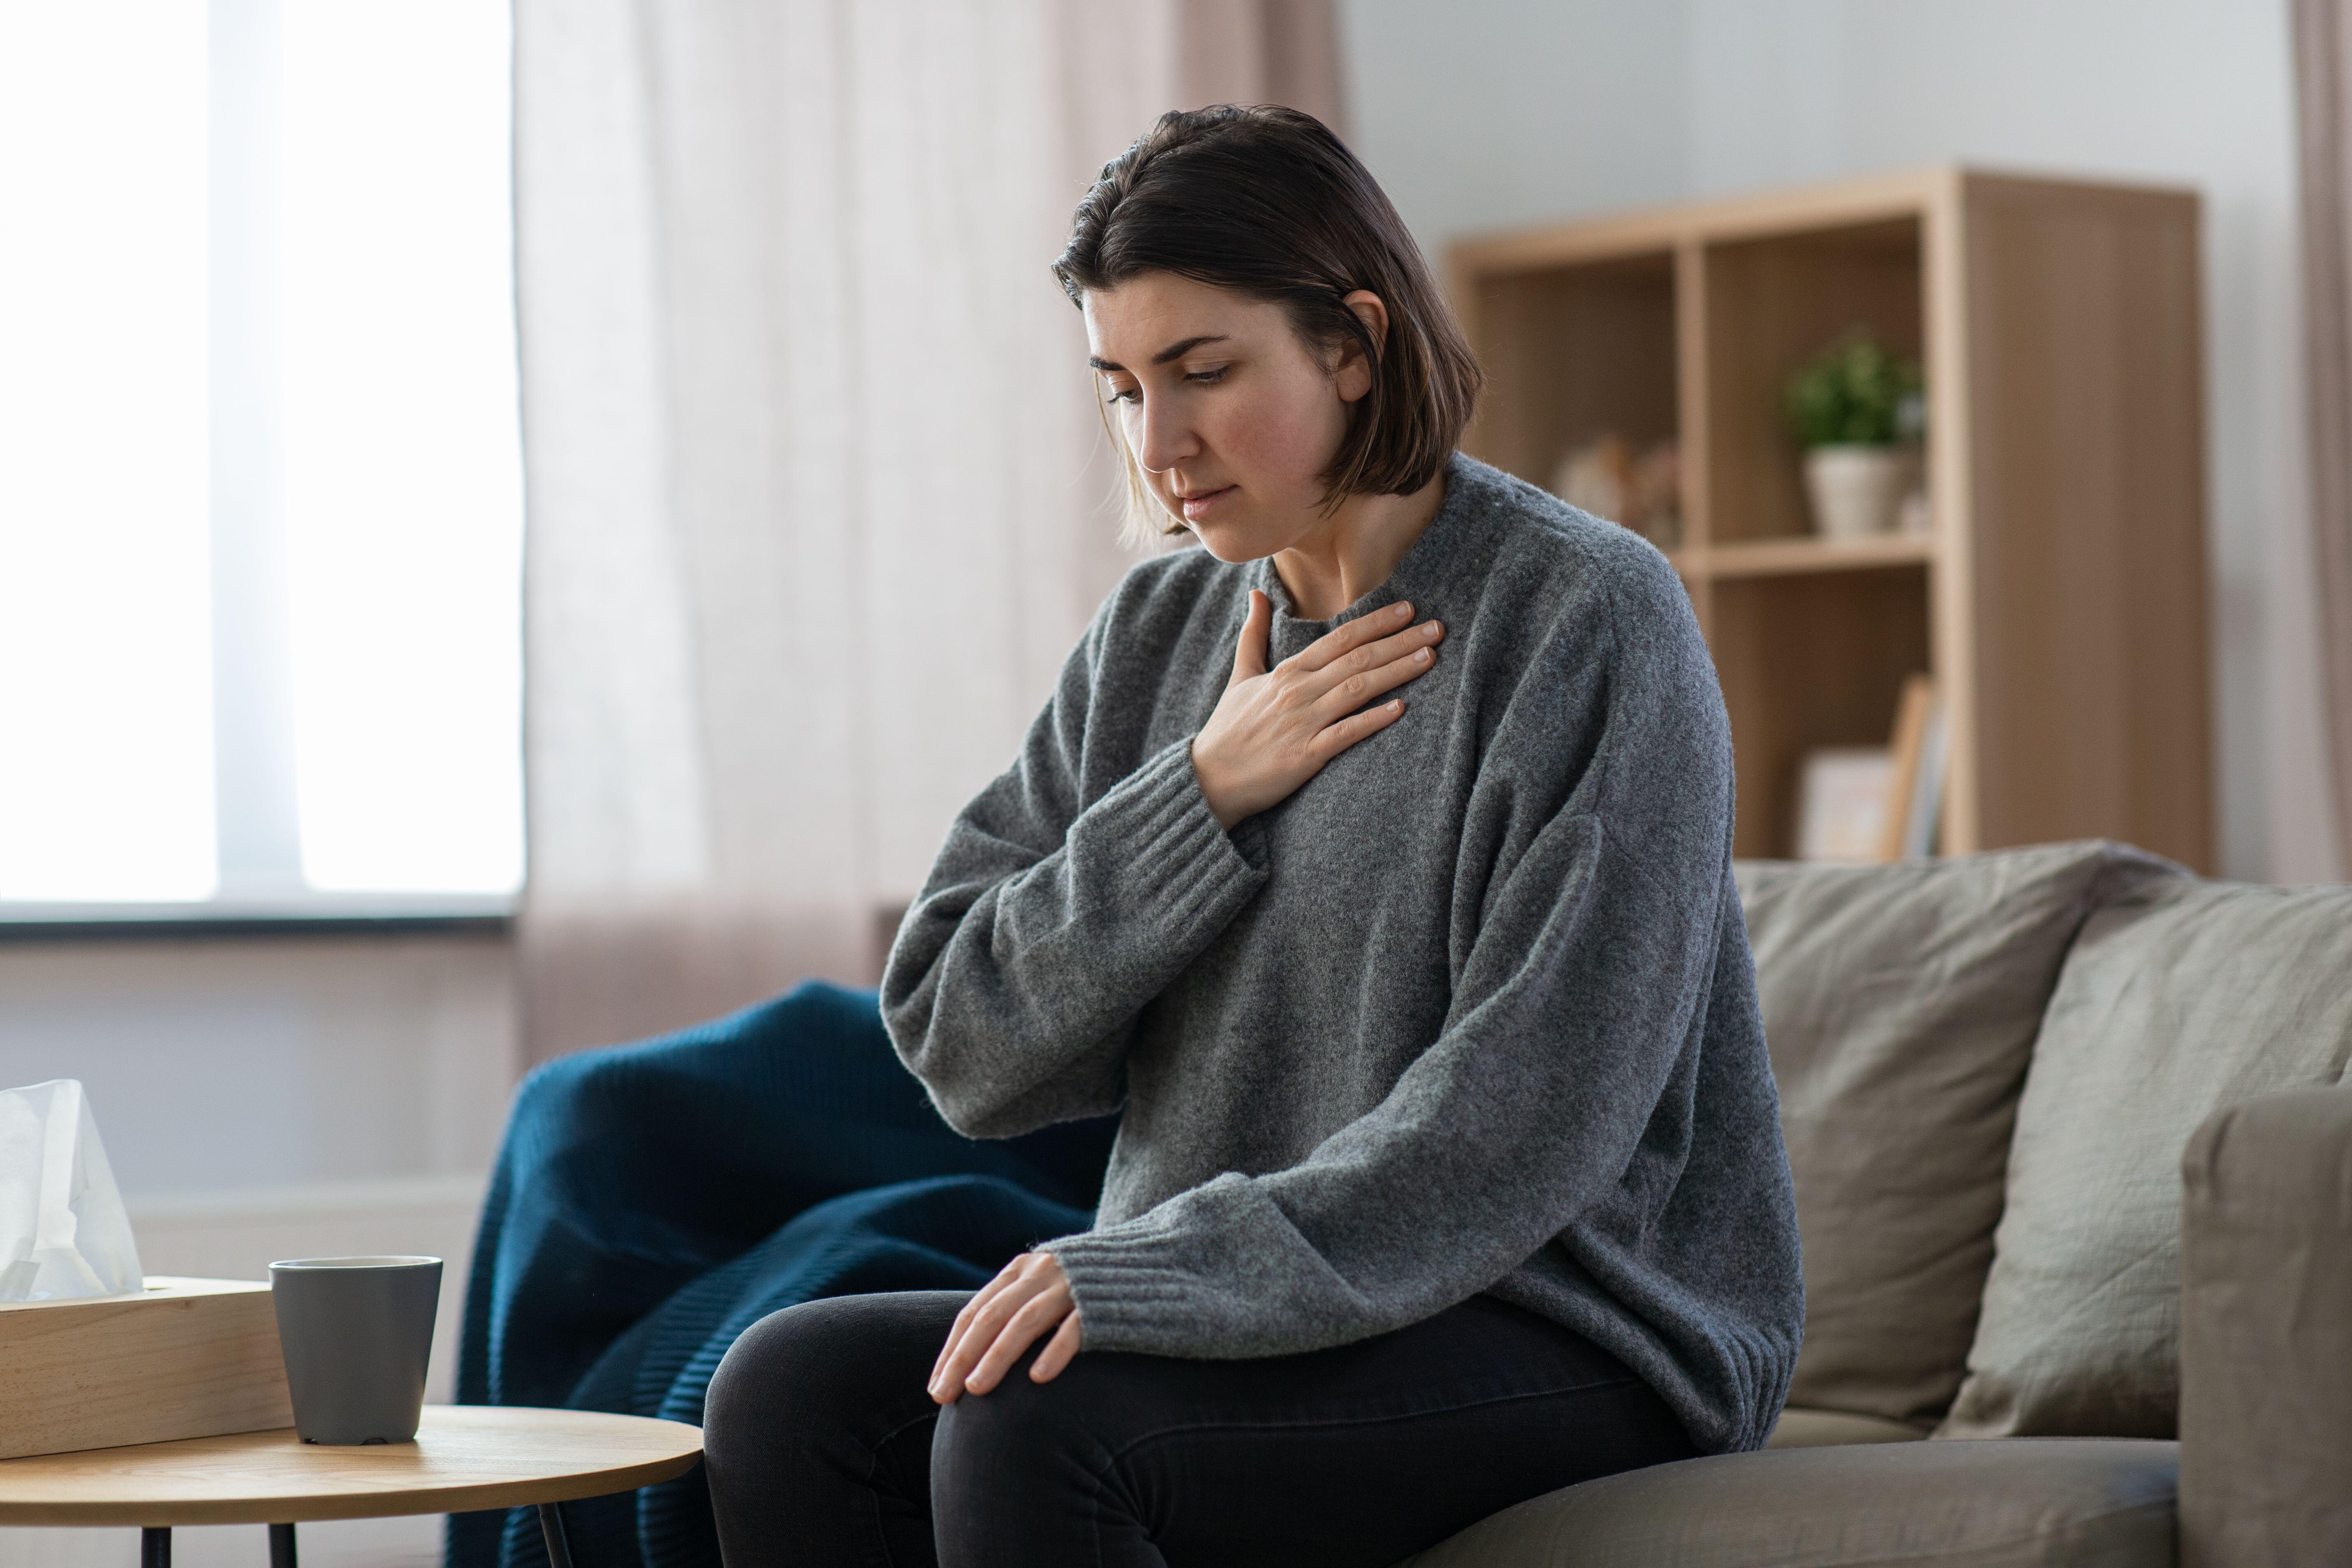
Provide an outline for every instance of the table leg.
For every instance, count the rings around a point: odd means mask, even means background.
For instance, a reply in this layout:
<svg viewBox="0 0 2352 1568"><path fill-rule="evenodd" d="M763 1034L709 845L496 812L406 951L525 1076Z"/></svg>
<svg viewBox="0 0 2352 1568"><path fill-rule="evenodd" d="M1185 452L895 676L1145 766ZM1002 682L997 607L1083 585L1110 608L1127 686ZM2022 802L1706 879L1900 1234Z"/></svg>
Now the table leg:
<svg viewBox="0 0 2352 1568"><path fill-rule="evenodd" d="M297 1547L296 1526L292 1522L272 1523L268 1526L270 1563L270 1568L297 1568Z"/></svg>
<svg viewBox="0 0 2352 1568"><path fill-rule="evenodd" d="M547 1549L551 1568L572 1568L560 1503L541 1503L537 1507ZM159 1568L169 1568L167 1562Z"/></svg>
<svg viewBox="0 0 2352 1568"><path fill-rule="evenodd" d="M170 1568L171 1562L172 1532L169 1527L147 1527L142 1531L142 1568Z"/></svg>

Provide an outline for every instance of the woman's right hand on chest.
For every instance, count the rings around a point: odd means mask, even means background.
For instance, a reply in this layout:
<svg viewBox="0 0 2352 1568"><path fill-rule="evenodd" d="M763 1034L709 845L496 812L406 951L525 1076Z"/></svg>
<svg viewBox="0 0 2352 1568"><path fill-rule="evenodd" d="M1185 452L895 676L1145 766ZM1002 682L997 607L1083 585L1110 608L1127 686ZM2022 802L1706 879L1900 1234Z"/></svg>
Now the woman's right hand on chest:
<svg viewBox="0 0 2352 1568"><path fill-rule="evenodd" d="M1265 593L1254 589L1229 682L1210 719L1192 743L1192 758L1202 794L1225 829L1289 796L1338 754L1400 718L1404 704L1394 699L1367 709L1364 704L1431 669L1444 628L1434 620L1412 626L1409 603L1385 606L1338 627L1280 665L1266 668L1273 606Z"/></svg>

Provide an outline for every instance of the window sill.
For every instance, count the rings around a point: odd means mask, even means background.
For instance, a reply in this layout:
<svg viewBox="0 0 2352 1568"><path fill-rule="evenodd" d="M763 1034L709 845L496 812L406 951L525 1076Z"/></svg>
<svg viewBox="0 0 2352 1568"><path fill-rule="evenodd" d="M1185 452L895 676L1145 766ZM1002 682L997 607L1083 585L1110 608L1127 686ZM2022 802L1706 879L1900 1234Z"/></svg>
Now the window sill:
<svg viewBox="0 0 2352 1568"><path fill-rule="evenodd" d="M139 903L0 901L0 943L30 941L99 941L147 938L185 940L232 937L460 934L502 935L509 930L518 900L514 895L315 894L262 900Z"/></svg>

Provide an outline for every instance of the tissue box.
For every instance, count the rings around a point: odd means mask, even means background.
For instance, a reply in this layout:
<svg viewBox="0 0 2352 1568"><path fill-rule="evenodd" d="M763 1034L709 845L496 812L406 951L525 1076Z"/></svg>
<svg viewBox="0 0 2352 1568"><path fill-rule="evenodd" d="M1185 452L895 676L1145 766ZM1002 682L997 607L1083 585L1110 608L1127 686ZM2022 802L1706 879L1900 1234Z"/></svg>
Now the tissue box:
<svg viewBox="0 0 2352 1568"><path fill-rule="evenodd" d="M292 1417L270 1289L265 1283L150 1276L142 1293L0 1306L0 1458L291 1426Z"/></svg>

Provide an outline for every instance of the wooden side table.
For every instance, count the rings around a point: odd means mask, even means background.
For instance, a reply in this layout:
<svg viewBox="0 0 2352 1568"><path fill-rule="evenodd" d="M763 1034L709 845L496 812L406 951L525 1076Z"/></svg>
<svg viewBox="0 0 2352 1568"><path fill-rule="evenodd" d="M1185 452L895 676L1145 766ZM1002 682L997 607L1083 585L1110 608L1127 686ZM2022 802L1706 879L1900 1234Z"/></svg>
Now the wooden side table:
<svg viewBox="0 0 2352 1568"><path fill-rule="evenodd" d="M553 1568L572 1568L559 1504L665 1481L689 1471L701 1457L701 1430L681 1423L596 1412L498 1406L426 1406L415 1442L343 1447L305 1445L290 1428L0 1460L0 1525L136 1526L142 1530L142 1568L169 1568L172 1528L180 1525L260 1522L269 1526L271 1568L296 1568L295 1524L301 1521L536 1506Z"/></svg>

